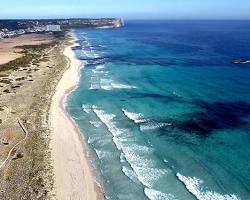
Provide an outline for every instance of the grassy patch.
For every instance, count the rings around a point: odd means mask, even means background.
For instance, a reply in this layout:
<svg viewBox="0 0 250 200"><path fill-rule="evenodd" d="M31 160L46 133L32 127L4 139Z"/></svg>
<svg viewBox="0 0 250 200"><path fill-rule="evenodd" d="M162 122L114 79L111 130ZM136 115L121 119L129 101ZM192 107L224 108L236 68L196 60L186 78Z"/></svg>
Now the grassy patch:
<svg viewBox="0 0 250 200"><path fill-rule="evenodd" d="M19 46L15 48L20 48L24 50L21 53L24 55L21 57L16 59L5 64L0 65L0 72L3 72L11 70L17 70L24 66L28 66L32 61L36 65L38 64L40 60L41 54L44 50L53 46L58 42L56 41L54 41L47 44L33 45L31 45Z"/></svg>
<svg viewBox="0 0 250 200"><path fill-rule="evenodd" d="M25 80L27 78L25 77L19 77L21 78L16 78L16 82L17 81Z"/></svg>
<svg viewBox="0 0 250 200"><path fill-rule="evenodd" d="M12 82L10 80L2 79L1 81L0 79L0 83L9 84Z"/></svg>

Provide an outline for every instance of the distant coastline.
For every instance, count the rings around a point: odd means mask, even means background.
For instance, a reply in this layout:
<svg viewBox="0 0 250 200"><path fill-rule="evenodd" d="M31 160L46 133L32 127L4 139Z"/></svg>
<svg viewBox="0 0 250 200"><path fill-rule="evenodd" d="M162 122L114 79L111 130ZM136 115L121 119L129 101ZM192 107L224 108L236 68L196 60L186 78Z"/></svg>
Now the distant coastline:
<svg viewBox="0 0 250 200"><path fill-rule="evenodd" d="M16 37L24 34L37 33L43 33L50 32L57 33L66 31L72 28L117 28L121 27L125 24L124 23L123 19L117 18L102 18L98 19L84 18L75 18L71 19L49 19L33 20L29 19L23 20L0 20L0 39L7 38Z"/></svg>

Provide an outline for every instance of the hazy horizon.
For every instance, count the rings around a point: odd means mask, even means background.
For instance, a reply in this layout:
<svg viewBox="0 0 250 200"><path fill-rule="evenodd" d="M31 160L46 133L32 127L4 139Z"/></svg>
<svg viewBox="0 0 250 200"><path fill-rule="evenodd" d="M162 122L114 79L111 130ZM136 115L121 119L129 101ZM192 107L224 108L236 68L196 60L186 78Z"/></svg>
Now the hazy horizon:
<svg viewBox="0 0 250 200"><path fill-rule="evenodd" d="M13 0L11 4L8 2L1 2L1 8L0 19L42 19L75 18L107 18L118 17L126 19L156 19L177 20L181 20L185 19L190 20L250 20L250 14L249 10L250 6L250 1L244 0L238 0L237 3L233 0L223 0L219 1L213 0L206 0L202 2L195 0L186 1L182 0L170 1L172 0L148 0L147 2L140 0L134 1L130 0L118 3L113 0L108 0L104 3L100 0L71 0L70 5L67 0L54 0L53 2L46 0L34 3L32 0L27 0L23 1Z"/></svg>
<svg viewBox="0 0 250 200"><path fill-rule="evenodd" d="M111 18L115 19L115 18L119 19L119 18L124 20L127 21L250 21L250 19L191 19L186 19L182 18L178 19L162 18L124 18L117 16L119 17L57 17L51 18L53 17L35 18L0 18L0 20L52 20L69 19L110 19L108 18L113 19Z"/></svg>

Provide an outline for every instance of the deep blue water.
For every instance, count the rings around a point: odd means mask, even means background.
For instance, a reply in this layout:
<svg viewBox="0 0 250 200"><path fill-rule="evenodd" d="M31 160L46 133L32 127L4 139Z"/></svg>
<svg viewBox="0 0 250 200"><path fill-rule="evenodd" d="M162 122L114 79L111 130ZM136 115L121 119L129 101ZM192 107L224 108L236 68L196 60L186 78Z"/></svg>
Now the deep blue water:
<svg viewBox="0 0 250 200"><path fill-rule="evenodd" d="M138 200L151 199L162 200L233 200L237 199L246 200L250 199L250 64L241 65L233 64L232 60L241 59L250 59L250 21L128 21L122 29L98 30L74 30L77 37L79 46L75 50L77 57L82 60L85 66L81 71L81 80L78 87L67 99L67 110L82 130L102 186L106 199L119 200L119 199Z"/></svg>

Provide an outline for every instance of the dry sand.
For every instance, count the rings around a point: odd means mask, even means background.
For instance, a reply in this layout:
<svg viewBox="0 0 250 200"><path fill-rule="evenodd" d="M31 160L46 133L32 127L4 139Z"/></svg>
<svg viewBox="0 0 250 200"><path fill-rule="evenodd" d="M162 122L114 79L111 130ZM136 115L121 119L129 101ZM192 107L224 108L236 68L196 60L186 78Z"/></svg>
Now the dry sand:
<svg viewBox="0 0 250 200"><path fill-rule="evenodd" d="M18 46L29 45L37 45L45 43L48 43L52 41L52 36L48 34L25 34L27 35L22 35L18 37L13 38L9 38L0 40L0 65L3 64L7 63L22 56L22 55L20 52L23 50L19 48L14 48Z"/></svg>
<svg viewBox="0 0 250 200"><path fill-rule="evenodd" d="M93 174L91 166L86 154L82 141L82 137L78 130L65 111L62 104L65 96L68 92L74 89L79 79L79 70L81 62L75 58L74 52L71 49L72 45L65 49L64 54L69 60L69 68L64 74L57 87L52 102L50 113L51 132L52 132L51 138L52 156L55 172L55 187L56 199L61 200L91 200L102 199Z"/></svg>

